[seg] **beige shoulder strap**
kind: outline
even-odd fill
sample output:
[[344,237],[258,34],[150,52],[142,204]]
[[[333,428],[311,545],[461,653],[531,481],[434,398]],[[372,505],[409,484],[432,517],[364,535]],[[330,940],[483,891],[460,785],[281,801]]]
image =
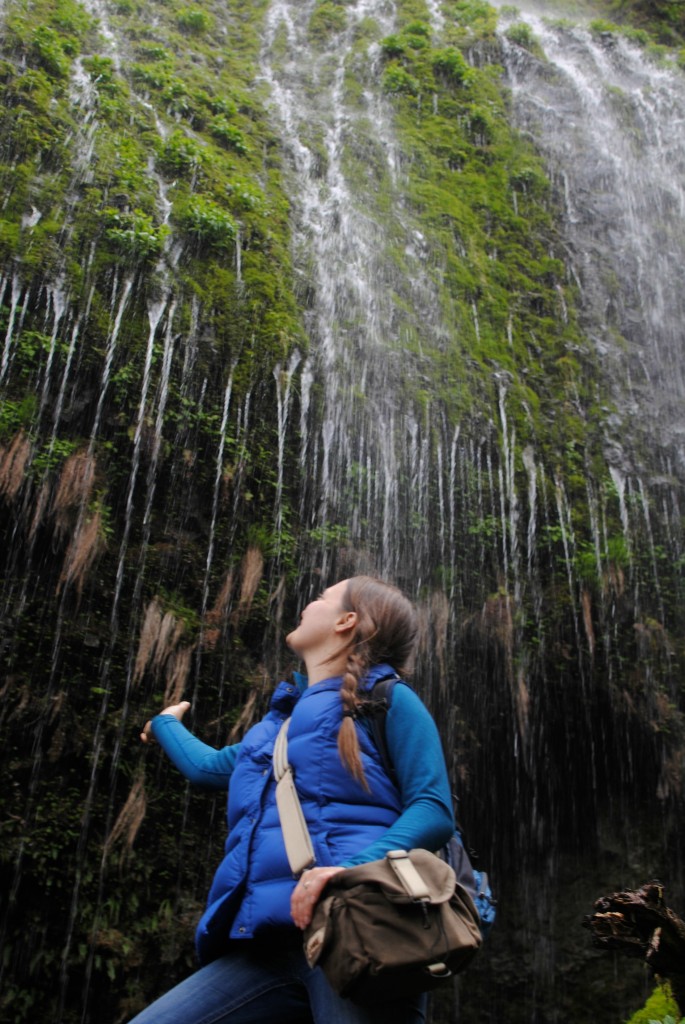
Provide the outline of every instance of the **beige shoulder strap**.
[[273,756],[274,775],[277,781],[276,798],[286,852],[291,870],[296,877],[315,864],[315,856],[309,832],[296,788],[293,772],[288,762],[287,749],[287,733],[291,719],[287,719],[283,724],[276,739]]

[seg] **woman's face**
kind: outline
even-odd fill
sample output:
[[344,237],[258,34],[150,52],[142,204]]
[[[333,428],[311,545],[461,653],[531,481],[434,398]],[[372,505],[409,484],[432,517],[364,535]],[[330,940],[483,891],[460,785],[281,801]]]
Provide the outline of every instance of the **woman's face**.
[[325,648],[336,641],[338,634],[337,626],[344,622],[352,613],[343,611],[343,599],[349,580],[343,580],[323,591],[321,595],[307,605],[302,612],[299,624],[286,638],[286,642],[291,649],[302,658],[309,652]]

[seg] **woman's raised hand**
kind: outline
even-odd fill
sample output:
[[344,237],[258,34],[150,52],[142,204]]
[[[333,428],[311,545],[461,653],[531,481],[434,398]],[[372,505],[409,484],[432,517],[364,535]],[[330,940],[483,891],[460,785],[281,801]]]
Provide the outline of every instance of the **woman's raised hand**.
[[[181,701],[180,703],[169,706],[163,710],[160,714],[169,714],[174,716],[180,722],[185,714],[191,706],[189,701]],[[150,743],[155,741],[151,730],[151,719],[145,725],[139,737],[143,743]]]
[[298,883],[293,892],[291,899],[291,915],[296,926],[302,929],[306,928],[311,921],[314,908],[326,884],[332,876],[345,869],[337,866],[329,867],[315,867],[303,872]]

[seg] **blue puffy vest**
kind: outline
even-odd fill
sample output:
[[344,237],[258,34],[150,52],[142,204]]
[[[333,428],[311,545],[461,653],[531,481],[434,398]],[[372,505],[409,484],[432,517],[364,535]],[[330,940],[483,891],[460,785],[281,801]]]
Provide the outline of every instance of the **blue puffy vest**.
[[[201,964],[208,963],[225,951],[227,939],[253,938],[275,929],[294,928],[290,913],[290,898],[296,883],[288,865],[276,803],[272,763],[273,746],[282,722],[291,715],[287,751],[319,866],[342,864],[381,836],[401,814],[399,793],[386,772],[379,752],[364,727],[357,726],[361,755],[369,791],[353,778],[341,762],[336,745],[342,717],[341,678],[336,677],[307,688],[301,695],[296,685],[281,682],[273,695],[268,714],[245,735],[229,786],[228,809],[229,832],[223,858],[211,885],[206,909],[196,931],[196,947]],[[365,681],[365,686],[392,672],[388,665],[373,666]]]

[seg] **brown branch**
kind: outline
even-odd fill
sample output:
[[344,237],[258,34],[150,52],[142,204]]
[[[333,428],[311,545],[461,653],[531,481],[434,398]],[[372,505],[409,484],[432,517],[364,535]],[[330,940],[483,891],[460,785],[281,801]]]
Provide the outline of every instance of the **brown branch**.
[[593,944],[598,948],[616,951],[628,956],[642,958],[655,973],[670,980],[673,993],[681,1012],[685,1014],[685,922],[665,904],[663,884],[652,880],[636,890],[626,889],[598,899],[594,905],[594,912],[582,922],[591,931]]

